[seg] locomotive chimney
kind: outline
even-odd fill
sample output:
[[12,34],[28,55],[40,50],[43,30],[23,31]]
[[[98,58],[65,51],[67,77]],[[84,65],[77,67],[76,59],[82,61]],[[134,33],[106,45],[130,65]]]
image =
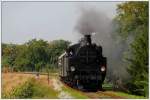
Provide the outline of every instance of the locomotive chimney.
[[84,36],[85,38],[86,43],[90,45],[91,43],[91,35],[86,35]]

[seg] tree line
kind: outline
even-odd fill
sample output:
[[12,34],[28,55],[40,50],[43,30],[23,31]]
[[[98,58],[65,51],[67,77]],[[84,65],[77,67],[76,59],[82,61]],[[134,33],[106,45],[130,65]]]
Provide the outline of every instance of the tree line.
[[55,40],[51,42],[45,41],[41,39],[39,40],[33,39],[25,43],[20,45],[16,44],[10,44],[2,43],[2,70],[6,70],[17,71],[40,71],[48,69],[56,68],[57,66],[57,58],[63,53],[70,43],[69,41],[61,40]]
[[117,25],[118,25],[117,28],[116,33],[121,37],[122,41],[130,41],[128,50],[125,52],[124,57],[125,60],[127,64],[127,70],[130,76],[129,80],[126,82],[125,83],[128,89],[132,94],[136,94],[141,95],[148,96],[148,74],[149,74],[148,71],[149,66],[148,61],[148,32],[149,24],[148,26],[149,18],[149,13],[148,6],[149,6],[147,1],[141,2],[135,2],[131,1],[129,2],[125,2],[121,4],[118,5],[117,10],[117,15],[115,19],[114,19]]

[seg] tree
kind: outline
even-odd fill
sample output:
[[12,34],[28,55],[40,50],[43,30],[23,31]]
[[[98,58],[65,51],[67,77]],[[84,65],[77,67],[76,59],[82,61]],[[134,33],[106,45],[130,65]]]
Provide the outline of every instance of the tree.
[[[25,43],[20,45],[16,44],[6,44],[2,43],[2,68],[6,69],[10,69],[10,68],[14,70],[15,71],[42,71],[53,68],[57,68],[57,60],[59,56],[63,53],[68,46],[70,42],[63,40],[55,40],[49,43],[48,42],[41,39],[39,40],[33,39]],[[45,66],[49,66],[48,68]]]
[[120,35],[121,36],[126,39],[127,38],[131,35],[134,36],[138,35],[139,33],[138,34],[139,29],[143,28],[141,27],[146,27],[148,28],[148,2],[125,2],[125,3],[118,5],[117,11],[117,15],[115,20],[118,22],[118,32]]
[[30,63],[30,61],[31,60],[27,59],[28,51],[27,45],[23,45],[25,44],[21,45],[17,45],[18,50],[18,54],[15,59],[14,64],[13,70],[16,71],[26,71],[24,70],[29,71],[32,67]]
[[142,31],[143,34],[140,34],[140,36],[136,37],[134,42],[131,45],[130,57],[126,58],[129,63],[130,61],[129,65],[128,69],[127,69],[131,76],[131,80],[129,82],[132,86],[133,87],[136,89],[130,88],[131,92],[136,94],[148,96],[148,34],[144,34]]
[[34,70],[38,71],[44,67],[44,66],[48,61],[49,57],[47,53],[47,49],[48,45],[47,41],[42,40],[38,40],[34,39],[26,43],[27,47],[26,58],[27,59],[29,60],[29,64],[31,68],[32,66],[32,71]]
[[119,5],[118,6],[116,19],[115,19],[118,24],[118,26],[117,30],[122,39],[127,40],[132,37],[133,40],[131,41],[129,50],[128,55],[124,55],[126,56],[126,60],[129,64],[127,70],[130,75],[131,76],[129,81],[127,84],[129,88],[130,92],[135,94],[147,96],[148,94],[148,2],[126,2]]
[[50,62],[52,65],[52,66],[56,66],[57,60],[60,55],[64,52],[65,52],[65,51],[69,45],[71,43],[69,41],[61,40],[55,40],[51,42],[50,41],[48,48],[49,52]]
[[14,62],[18,54],[18,50],[17,45],[13,44],[6,44],[2,43],[2,60],[3,58],[2,63],[2,67],[5,67],[3,66],[7,67],[6,66],[9,67],[9,69],[12,69],[13,65],[14,67]]

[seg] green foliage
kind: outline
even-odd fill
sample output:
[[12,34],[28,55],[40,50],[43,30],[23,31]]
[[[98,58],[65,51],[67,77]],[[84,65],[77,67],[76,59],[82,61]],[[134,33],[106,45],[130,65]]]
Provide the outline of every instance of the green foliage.
[[52,41],[49,45],[48,50],[49,48],[49,54],[51,65],[52,63],[55,67],[57,65],[55,65],[57,62],[57,60],[60,55],[66,50],[64,49],[68,49],[67,48],[70,43],[70,42],[62,40],[56,40]]
[[145,39],[149,37],[144,35],[147,35],[145,34],[141,34],[141,36],[136,37],[134,42],[131,45],[131,49],[130,53],[131,53],[130,57],[127,58],[128,62],[129,62],[129,66],[128,69],[127,69],[131,76],[131,79],[129,83],[133,84],[134,89],[132,88],[130,88],[130,90],[131,92],[136,94],[148,96],[148,39]]
[[2,44],[2,59],[3,57],[4,61],[2,61],[2,66],[5,66],[6,65],[10,67],[14,65],[14,61],[17,56],[18,50],[16,45],[12,44]]
[[112,90],[113,88],[113,84],[109,83],[105,83],[102,85],[103,89],[108,90]]
[[121,92],[119,92],[115,91],[114,94],[118,96],[124,97],[128,99],[146,99],[146,98],[142,96],[132,95],[127,93]]
[[43,40],[39,40],[33,39],[26,43],[21,45],[13,44],[3,44],[2,42],[2,66],[4,67],[9,66],[7,67],[12,67],[14,71],[40,71],[47,68],[45,67],[48,66],[49,66],[49,68],[57,67],[57,60],[61,53],[63,53],[68,46],[70,42],[62,40],[56,40],[49,43],[48,42]]
[[132,2],[126,2],[119,5],[118,6],[117,12],[118,14],[116,17],[115,21],[118,23],[118,32],[123,38],[127,38],[130,35],[138,35],[138,31],[141,26],[146,26],[147,28],[148,24],[148,3],[147,1],[143,2],[134,2],[130,1]]
[[2,67],[9,67],[10,66],[10,62],[8,61],[10,61],[8,57],[2,57],[3,61],[2,59]]
[[122,38],[123,39],[133,38],[133,40],[130,44],[130,48],[128,54],[124,55],[126,56],[126,61],[128,61],[128,66],[127,70],[131,76],[129,81],[127,84],[128,89],[129,87],[130,92],[136,94],[141,95],[148,96],[148,2],[125,2],[125,3],[118,5],[118,14],[115,20],[117,21],[118,25],[118,30],[119,34]]

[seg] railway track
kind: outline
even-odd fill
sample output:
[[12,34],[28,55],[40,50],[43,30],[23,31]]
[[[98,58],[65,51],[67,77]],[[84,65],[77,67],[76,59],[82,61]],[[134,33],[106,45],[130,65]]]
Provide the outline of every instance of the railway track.
[[123,97],[117,95],[112,92],[114,91],[102,91],[92,92],[86,91],[82,91],[76,88],[73,88],[69,86],[63,82],[61,81],[63,85],[67,87],[68,88],[73,89],[71,90],[77,91],[82,94],[87,96],[88,97],[92,99],[106,99],[104,98],[108,99],[106,98],[110,99],[112,98],[115,99],[125,99],[127,98]]

